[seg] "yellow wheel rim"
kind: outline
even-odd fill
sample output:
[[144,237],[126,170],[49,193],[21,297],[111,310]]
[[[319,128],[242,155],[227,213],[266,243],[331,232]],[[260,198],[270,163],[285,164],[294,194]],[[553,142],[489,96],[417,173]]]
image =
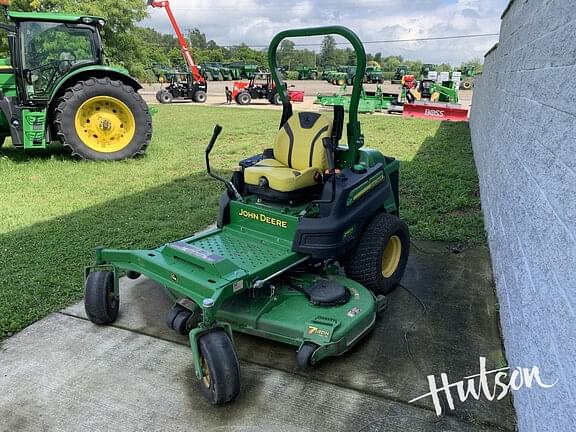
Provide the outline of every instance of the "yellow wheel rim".
[[111,153],[116,152],[126,147],[133,139],[135,132],[135,118],[128,106],[118,99],[108,96],[96,96],[85,101],[78,109],[75,118],[75,128],[78,136],[86,146],[95,151],[105,153]]
[[439,99],[440,93],[438,92],[434,92],[431,96],[431,101],[438,101]]
[[382,257],[382,275],[386,278],[391,277],[397,269],[400,261],[402,249],[402,244],[400,239],[397,235],[393,235],[388,241],[385,247]]

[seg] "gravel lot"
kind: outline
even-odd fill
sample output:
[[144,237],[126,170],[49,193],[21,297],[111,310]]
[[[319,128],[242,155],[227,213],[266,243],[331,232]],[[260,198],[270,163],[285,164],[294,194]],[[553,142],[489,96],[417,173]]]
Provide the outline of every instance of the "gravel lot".
[[[287,81],[291,89],[298,90],[303,90],[305,93],[304,103],[295,103],[297,110],[314,111],[322,110],[322,107],[313,103],[318,93],[329,94],[336,92],[339,87],[322,80],[310,81]],[[232,89],[233,81],[212,81],[208,83],[208,102],[204,105],[219,106],[226,106],[225,92],[224,91],[225,85]],[[155,96],[156,92],[164,86],[158,83],[153,85],[145,85],[141,93],[146,101],[151,104],[157,104]],[[254,100],[249,106],[242,106],[242,108],[250,108],[281,109],[281,107],[271,105],[267,100]],[[465,107],[469,107],[471,103],[473,91],[460,91],[461,104]],[[400,93],[400,85],[392,84],[387,80],[382,86],[383,92],[396,93]],[[375,84],[366,84],[364,88],[368,91],[373,91],[377,88]],[[238,106],[234,101],[231,106]],[[187,101],[178,103],[192,103]]]

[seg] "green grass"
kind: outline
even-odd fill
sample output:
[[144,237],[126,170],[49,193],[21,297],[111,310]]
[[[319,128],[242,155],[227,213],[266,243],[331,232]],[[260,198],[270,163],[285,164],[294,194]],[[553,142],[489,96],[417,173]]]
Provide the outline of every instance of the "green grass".
[[[152,247],[203,228],[215,219],[221,185],[207,177],[204,172],[204,149],[215,122],[225,127],[213,153],[213,166],[227,170],[240,159],[256,153],[272,143],[279,120],[279,111],[182,106],[161,106],[154,120],[154,139],[145,158],[114,163],[76,162],[59,149],[33,154],[20,152],[8,147],[0,150],[0,173],[2,180],[0,219],[0,339],[82,297],[82,268],[91,261],[94,247],[100,245],[115,247]],[[401,195],[402,215],[410,226],[413,238],[479,244],[484,242],[483,223],[479,208],[478,183],[473,161],[467,124],[455,124],[377,116],[362,116],[367,145],[401,160]]]

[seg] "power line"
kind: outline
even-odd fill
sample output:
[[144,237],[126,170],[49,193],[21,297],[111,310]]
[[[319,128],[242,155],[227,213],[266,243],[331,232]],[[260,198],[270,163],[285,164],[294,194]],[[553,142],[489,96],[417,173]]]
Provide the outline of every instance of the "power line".
[[[445,40],[464,39],[486,37],[492,37],[499,36],[499,33],[486,33],[482,34],[461,35],[447,36],[440,36],[420,38],[395,39],[367,41],[362,41],[363,45],[376,44],[409,42],[415,42]],[[270,45],[263,45],[237,44],[232,45],[219,45],[220,47],[229,48],[235,48],[243,46],[254,48],[268,48]],[[297,43],[293,46],[302,47],[307,47],[322,46],[322,43],[305,43],[297,44]],[[350,45],[350,43],[346,41],[334,42],[338,45]],[[159,44],[149,43],[149,45],[161,46],[164,44]],[[190,28],[186,30],[190,33]]]
[[[419,38],[399,39],[380,40],[368,41],[362,41],[363,45],[374,44],[394,43],[405,42],[417,42],[424,41],[447,40],[462,39],[486,37],[490,37],[499,36],[499,33],[486,33],[484,34],[458,35],[452,36],[443,36]],[[322,46],[322,43],[305,43],[301,44],[293,44],[296,46],[307,47]],[[246,44],[244,45],[253,48],[267,48],[269,45],[252,45]],[[336,45],[350,45],[350,42],[336,42]],[[222,45],[225,47],[236,47],[241,45]]]

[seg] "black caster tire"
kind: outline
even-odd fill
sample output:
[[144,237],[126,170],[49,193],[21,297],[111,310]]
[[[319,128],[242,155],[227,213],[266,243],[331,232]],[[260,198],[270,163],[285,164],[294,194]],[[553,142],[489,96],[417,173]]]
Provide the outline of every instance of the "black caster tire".
[[119,298],[114,292],[114,273],[110,271],[96,271],[89,274],[85,283],[85,294],[84,299],[85,307],[85,311],[90,321],[96,324],[109,324],[114,322],[117,318],[119,310]]
[[179,334],[184,336],[189,334],[190,329],[189,322],[192,315],[190,311],[186,310],[182,310],[177,314],[172,322],[171,328]]
[[296,353],[296,361],[297,365],[300,369],[304,369],[313,366],[312,360],[312,356],[318,347],[317,345],[307,342],[305,342]]
[[233,400],[237,397],[240,391],[240,369],[238,359],[232,342],[224,330],[215,330],[201,336],[198,341],[199,348],[201,356],[202,376],[199,383],[201,392],[206,399],[211,403],[217,405],[224,404]]
[[392,292],[398,285],[404,273],[408,260],[410,244],[410,237],[407,225],[397,216],[379,212],[366,226],[355,249],[346,257],[344,265],[346,276],[360,283],[377,295],[386,295]]

